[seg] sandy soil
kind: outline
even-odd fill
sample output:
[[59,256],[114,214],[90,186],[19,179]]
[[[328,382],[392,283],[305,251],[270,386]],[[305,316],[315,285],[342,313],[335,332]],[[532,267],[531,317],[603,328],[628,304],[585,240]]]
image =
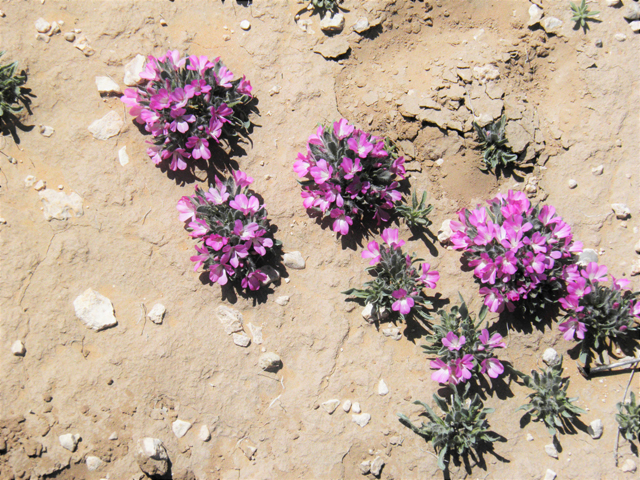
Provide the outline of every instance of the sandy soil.
[[[246,7],[232,2],[176,1],[43,2],[0,1],[0,47],[29,71],[29,85],[37,97],[25,122],[36,129],[0,139],[1,151],[19,160],[15,165],[0,157],[0,263],[0,442],[8,444],[0,456],[0,479],[142,479],[134,457],[136,440],[148,436],[160,438],[168,449],[174,479],[360,479],[359,463],[380,456],[385,462],[381,479],[441,478],[431,446],[398,423],[397,411],[417,419],[416,399],[428,401],[437,389],[413,328],[396,342],[363,321],[358,308],[339,292],[366,281],[360,245],[341,241],[310,219],[302,206],[292,163],[317,124],[344,117],[377,134],[392,137],[414,161],[409,164],[414,190],[427,190],[434,207],[432,231],[457,211],[512,188],[538,183],[531,198],[554,205],[587,248],[595,248],[614,276],[630,276],[638,239],[640,122],[639,40],[622,16],[626,6],[606,7],[604,0],[590,2],[602,19],[586,33],[573,29],[567,1],[541,0],[545,13],[565,22],[558,36],[527,27],[529,0],[405,1],[347,2],[345,37],[352,51],[334,62],[312,51],[325,38],[314,15],[306,33],[293,20],[301,4],[268,0]],[[232,159],[255,179],[254,189],[262,195],[286,251],[301,251],[307,268],[289,271],[287,280],[259,299],[224,294],[191,270],[192,243],[177,218],[175,204],[199,180],[169,176],[147,160],[144,139],[117,98],[100,98],[93,77],[107,74],[122,86],[123,66],[137,54],[160,55],[169,48],[221,58],[235,74],[246,74],[254,86],[260,113],[251,143]],[[486,470],[475,466],[471,478],[542,478],[549,467],[561,478],[632,478],[614,466],[615,404],[620,401],[629,376],[622,374],[587,381],[577,373],[576,362],[566,357],[566,371],[572,378],[570,392],[588,412],[582,422],[602,419],[605,434],[597,441],[584,432],[562,436],[559,459],[548,457],[543,447],[552,441],[543,425],[531,423],[521,428],[519,407],[528,390],[508,380],[485,400],[496,412],[488,418],[493,430],[509,439],[486,458]],[[538,163],[519,177],[505,178],[482,174],[470,124],[473,89],[502,88],[505,111],[531,130],[530,154]],[[459,290],[476,310],[481,304],[470,272],[460,271],[460,255],[434,242],[412,239],[408,247],[437,267],[442,276],[435,294],[440,306],[455,301]],[[555,328],[530,332],[506,331],[508,347],[500,356],[524,372],[541,365],[540,355],[549,346],[564,354],[570,346]],[[460,130],[410,118],[404,102],[409,91],[435,98],[454,83],[465,87],[468,101],[442,101]],[[64,220],[45,220],[38,192],[23,183],[28,174],[83,198],[84,215]],[[100,332],[89,331],[74,315],[73,300],[89,287],[112,300],[119,325]],[[245,323],[263,326],[264,344],[240,348],[224,331],[214,311],[221,304],[241,310]],[[96,54],[87,57],[58,34],[47,43],[36,39],[35,20],[64,21],[62,32],[80,28]],[[105,141],[95,140],[86,127],[113,110],[126,124],[120,135]],[[358,401],[372,421],[362,429],[340,408],[330,416],[319,405],[330,399]],[[491,84],[464,83],[456,73],[491,64],[501,73]],[[257,365],[262,349],[279,353],[285,366],[277,373],[263,372]],[[162,326],[146,321],[140,311],[161,301],[168,311]],[[350,28],[362,16],[383,23],[362,37]],[[61,447],[57,436],[77,432],[82,438],[74,454]],[[632,213],[629,221],[616,220],[609,205],[626,202]],[[185,436],[177,439],[170,427],[177,418],[194,424]],[[90,473],[84,461],[91,454],[105,463]],[[208,425],[213,438],[206,443],[197,438],[201,425]],[[23,340],[27,355],[13,356],[10,345]],[[628,442],[620,441],[621,462],[633,457]],[[121,167],[116,152],[125,145],[131,162]],[[467,478],[463,468],[451,465],[451,478]],[[388,396],[376,393],[380,378],[390,387]],[[56,133],[46,139],[37,126],[52,126]],[[244,444],[258,448],[252,461],[243,452]],[[273,301],[286,294],[291,299],[284,308]],[[246,18],[253,26],[245,33],[238,24]],[[603,164],[602,175],[591,173]],[[412,236],[403,226],[401,237]]]

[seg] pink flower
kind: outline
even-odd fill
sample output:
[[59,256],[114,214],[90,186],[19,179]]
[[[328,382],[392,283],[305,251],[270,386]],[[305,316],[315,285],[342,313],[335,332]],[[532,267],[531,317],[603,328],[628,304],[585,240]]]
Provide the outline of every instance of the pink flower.
[[260,230],[262,231],[257,232],[256,236],[247,241],[244,245],[248,248],[253,247],[253,250],[261,256],[264,256],[266,253],[266,248],[270,248],[274,245],[272,239],[268,238],[263,238],[261,235],[265,234],[264,230]]
[[449,365],[439,358],[430,362],[430,369],[438,369],[436,372],[432,373],[431,379],[439,383],[443,384],[448,383],[451,373]]
[[602,281],[606,281],[607,267],[603,265],[599,266],[596,262],[592,262],[587,265],[587,267],[580,272],[581,276],[590,280],[598,282]]
[[351,135],[355,128],[355,127],[349,124],[346,119],[343,118],[333,124],[334,129],[334,133],[339,141]]
[[562,323],[557,327],[563,334],[563,338],[568,341],[574,340],[574,335],[579,339],[584,339],[584,334],[587,330],[585,324],[571,317],[569,320]]
[[633,316],[640,317],[640,301],[632,301],[630,304],[630,306],[631,312]]
[[156,60],[154,56],[149,56],[144,70],[139,74],[140,78],[151,81],[155,81],[158,77],[158,73],[156,69]]
[[319,125],[315,134],[310,135],[309,140],[308,138],[308,143],[319,146],[323,146],[323,142],[322,139],[324,132],[324,127],[320,125]]
[[202,237],[208,233],[209,229],[208,225],[201,219],[196,219],[189,223],[188,227],[192,230],[189,234],[192,238]]
[[242,211],[243,215],[255,214],[261,207],[257,198],[253,196],[248,197],[243,194],[238,194],[234,199],[229,202],[229,206],[237,210]]
[[505,348],[506,346],[503,340],[503,337],[498,333],[494,333],[490,338],[488,329],[482,329],[479,339],[482,343],[482,345],[478,346],[478,350],[483,350],[487,347],[494,348]]
[[218,185],[218,188],[210,188],[208,192],[205,193],[205,197],[207,200],[215,205],[219,205],[226,202],[229,197],[229,193],[227,193],[225,185]]
[[504,366],[495,358],[487,358],[481,362],[481,374],[488,373],[490,378],[496,378],[501,375],[504,371]]
[[399,311],[403,315],[408,314],[414,305],[414,299],[407,295],[407,291],[403,289],[400,289],[392,292],[392,296],[397,299],[392,305],[392,311]]
[[385,243],[386,243],[391,247],[401,247],[405,244],[405,240],[398,240],[398,229],[387,228],[382,233],[381,237]]
[[341,209],[333,209],[330,213],[331,218],[335,218],[332,228],[333,231],[340,234],[345,235],[349,232],[349,226],[353,224],[351,217],[345,215],[345,211]]
[[229,71],[226,67],[222,66],[218,72],[215,76],[219,86],[226,88],[231,88],[232,86],[230,82],[233,80],[233,73]]
[[172,160],[169,167],[172,171],[181,170],[185,170],[187,167],[187,163],[184,161],[192,156],[192,155],[181,148],[178,148],[171,153]]
[[246,289],[247,287],[251,290],[259,290],[263,282],[265,282],[268,278],[268,276],[259,270],[255,270],[249,274],[241,280],[241,286]]
[[171,98],[170,93],[164,88],[159,90],[156,94],[151,97],[150,101],[149,108],[153,110],[161,110],[165,108],[169,108],[171,104]]
[[189,258],[193,262],[195,262],[194,271],[197,271],[202,264],[209,259],[209,255],[208,250],[204,247],[200,247],[197,245],[195,245],[195,248],[200,255],[196,255]]
[[237,90],[240,94],[249,96],[250,98],[252,95],[252,87],[249,81],[247,80],[245,75],[244,74],[238,85]]
[[189,137],[186,143],[186,147],[192,149],[192,154],[193,158],[197,159],[201,158],[207,160],[211,158],[211,154],[208,148],[209,144],[207,140],[203,138],[193,136]]
[[333,172],[333,168],[323,159],[317,161],[316,165],[310,168],[310,172],[316,183],[319,185],[323,184],[331,178]]
[[240,264],[240,259],[248,256],[248,247],[244,244],[239,244],[234,246],[226,245],[222,250],[223,254],[221,258],[221,263],[229,263],[233,268],[237,268]]
[[447,333],[446,337],[442,339],[442,344],[446,347],[451,351],[459,351],[466,342],[465,336],[461,336],[459,337],[451,331]]
[[370,258],[371,260],[369,264],[373,265],[377,263],[381,260],[381,256],[378,243],[374,241],[368,242],[367,248],[363,250],[361,254],[362,258]]
[[180,59],[180,54],[178,50],[169,50],[164,56],[160,58],[160,62],[161,61],[169,60],[178,70],[183,67],[187,59],[185,58]]
[[234,181],[236,185],[242,188],[247,187],[253,183],[254,179],[245,173],[241,171],[234,171],[232,174]]
[[188,84],[184,89],[180,87],[176,88],[170,95],[171,100],[174,104],[173,109],[182,108],[187,105],[189,99],[194,96],[194,89]]
[[565,297],[558,300],[564,310],[567,311],[572,310],[576,312],[582,311],[584,307],[580,306],[580,301],[579,303],[580,298],[577,295],[571,294]]
[[346,179],[352,179],[358,172],[362,171],[362,167],[360,163],[360,159],[356,158],[355,162],[347,157],[343,157],[343,160],[341,164],[341,167],[345,174],[344,177]]
[[472,375],[471,371],[474,366],[474,358],[472,354],[466,354],[463,358],[455,360],[455,366],[452,370],[450,382],[456,384],[470,379]]
[[479,293],[485,296],[484,304],[488,306],[490,311],[496,313],[501,313],[504,309],[504,298],[501,292],[495,288],[490,289],[486,287],[479,288]]
[[561,221],[560,217],[555,217],[555,207],[548,205],[542,207],[538,216],[538,219],[546,226],[550,224],[559,223],[557,222]]
[[369,143],[367,139],[367,134],[362,133],[356,138],[349,138],[347,142],[349,148],[354,152],[361,158],[366,158],[373,148],[373,144]]
[[486,211],[484,207],[482,207],[472,211],[469,217],[469,223],[476,227],[486,224],[487,217],[486,216]]
[[392,163],[390,167],[390,171],[398,176],[402,178],[404,178],[406,171],[404,167],[405,160],[404,157],[400,156],[399,157],[395,159]]
[[224,285],[228,283],[228,275],[232,275],[234,273],[234,269],[232,267],[221,260],[221,262],[213,264],[209,266],[210,271],[209,273],[209,277],[212,282]]
[[170,130],[174,132],[177,130],[181,133],[186,133],[189,129],[189,123],[195,122],[195,115],[189,114],[190,115],[185,115],[186,110],[183,108],[177,108],[172,110],[170,115],[174,120],[170,125]]
[[216,251],[220,251],[224,246],[228,244],[229,238],[225,237],[218,234],[214,234],[206,238],[205,244],[211,247]]
[[431,265],[428,263],[422,263],[422,272],[423,272],[418,281],[423,282],[427,288],[435,288],[437,283],[440,278],[440,273],[434,270],[430,272]]
[[236,220],[234,224],[234,231],[233,229],[234,234],[240,236],[241,241],[248,240],[254,238],[259,227],[256,222],[252,222],[246,225],[245,226],[241,220]]
[[192,90],[194,96],[198,96],[202,94],[203,93],[207,93],[212,90],[211,89],[211,85],[210,87],[203,79],[194,79],[189,85],[192,89]]
[[191,198],[187,196],[183,196],[177,203],[177,209],[179,213],[179,219],[181,222],[185,222],[189,220],[195,220],[195,208],[192,202],[191,203]]
[[623,278],[617,279],[612,275],[611,276],[613,285],[612,286],[614,290],[620,290],[629,286],[631,282],[627,279]]
[[301,178],[309,174],[310,169],[313,165],[309,157],[302,154],[298,152],[298,156],[296,162],[294,162],[293,169],[296,174]]
[[233,110],[228,107],[226,103],[221,103],[217,108],[212,106],[209,110],[213,119],[218,120],[223,123],[229,122],[229,119],[227,118],[233,114]]
[[584,278],[579,278],[574,281],[567,284],[567,289],[568,293],[576,296],[580,298],[587,294],[591,292],[591,287],[587,285],[587,280]]

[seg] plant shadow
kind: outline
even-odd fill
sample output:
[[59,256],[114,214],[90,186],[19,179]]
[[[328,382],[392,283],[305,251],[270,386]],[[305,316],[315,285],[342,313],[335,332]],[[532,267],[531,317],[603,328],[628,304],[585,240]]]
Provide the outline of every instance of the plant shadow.
[[[0,118],[0,136],[11,136],[13,140],[16,144],[20,144],[20,138],[18,131],[26,133],[32,131],[35,127],[35,125],[25,125],[19,117],[10,112],[5,112]],[[32,112],[29,106],[25,105],[28,112],[31,116]]]

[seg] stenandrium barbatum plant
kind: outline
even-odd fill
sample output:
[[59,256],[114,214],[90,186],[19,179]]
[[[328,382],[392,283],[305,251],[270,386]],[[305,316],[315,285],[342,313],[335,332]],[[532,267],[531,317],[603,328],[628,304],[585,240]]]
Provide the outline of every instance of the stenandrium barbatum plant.
[[574,3],[575,2],[570,2],[570,7],[572,11],[572,16],[571,21],[576,22],[576,28],[581,27],[585,33],[589,28],[588,21],[600,21],[595,18],[593,18],[601,12],[597,11],[590,11],[586,3],[586,0],[582,0],[579,6]]
[[[27,73],[23,70],[17,74],[18,61],[9,64],[0,65],[0,125],[6,122],[8,117],[21,112],[24,107],[28,107],[31,102],[30,96],[33,96],[30,89],[23,86],[27,80]],[[6,52],[0,51],[0,58]]]
[[430,344],[421,346],[427,354],[438,357],[430,363],[431,369],[437,370],[431,375],[432,380],[444,384],[449,383],[454,385],[465,382],[472,378],[473,373],[486,374],[491,378],[496,378],[504,372],[504,365],[495,357],[494,349],[506,347],[501,335],[497,333],[490,335],[488,329],[480,328],[485,319],[487,312],[487,308],[484,304],[478,315],[477,321],[470,315],[465,302],[460,295],[461,305],[452,307],[449,313],[442,309],[438,313],[442,322],[433,325],[433,333],[428,334],[424,339]]
[[572,403],[579,398],[567,398],[567,390],[570,382],[568,378],[562,378],[562,356],[560,362],[547,368],[543,373],[532,369],[531,376],[519,374],[527,387],[535,391],[528,395],[529,403],[521,406],[516,410],[524,410],[532,416],[534,421],[543,421],[551,435],[556,435],[556,428],[564,429],[564,422],[571,422],[580,414],[586,412]]
[[157,166],[165,162],[170,170],[186,170],[198,159],[211,160],[213,145],[240,135],[246,136],[251,126],[249,115],[251,110],[252,88],[244,76],[234,80],[234,76],[217,57],[211,62],[207,56],[192,56],[181,58],[177,50],[169,51],[158,59],[149,55],[145,70],[140,75],[144,82],[135,89],[126,89],[121,99],[130,109],[130,113],[154,138],[146,152]]
[[369,242],[366,249],[361,254],[363,258],[370,259],[371,266],[367,268],[367,272],[374,276],[374,280],[365,283],[363,289],[352,288],[342,293],[364,301],[364,303],[372,305],[372,316],[379,318],[383,312],[395,311],[403,318],[410,313],[415,313],[426,319],[430,317],[425,308],[431,305],[423,292],[423,288],[435,288],[440,276],[438,272],[430,269],[430,263],[423,263],[420,267],[421,274],[414,265],[423,260],[404,253],[401,248],[405,244],[404,240],[398,240],[398,230],[389,228],[384,230],[381,236],[384,244],[382,245],[375,241]]
[[366,215],[376,220],[378,224],[389,222],[390,212],[401,199],[398,180],[405,179],[404,157],[397,155],[395,147],[387,140],[372,136],[350,125],[344,118],[329,127],[319,126],[316,133],[309,137],[306,155],[299,153],[292,169],[301,179],[303,204],[308,210],[333,219],[332,230],[343,235],[347,235],[354,220],[362,221]]
[[411,205],[404,203],[396,206],[395,209],[398,215],[404,219],[406,224],[411,228],[425,228],[431,225],[433,223],[428,219],[428,215],[433,209],[433,205],[429,204],[426,204],[427,193],[423,192],[421,199],[419,202],[414,191],[411,198]]
[[616,405],[618,412],[615,417],[619,425],[620,431],[628,441],[640,440],[640,405],[637,406],[635,394],[630,391],[630,403],[624,403],[620,402]]
[[450,455],[463,456],[474,453],[481,455],[482,450],[502,438],[493,432],[489,431],[489,425],[486,416],[495,410],[491,408],[484,408],[484,404],[477,394],[468,400],[469,383],[461,396],[456,388],[450,398],[449,404],[442,398],[435,394],[433,396],[435,402],[444,413],[443,417],[438,416],[426,403],[419,401],[413,402],[424,407],[425,412],[421,414],[428,418],[428,423],[422,422],[420,427],[416,426],[404,414],[398,414],[400,422],[431,443],[438,454],[438,467],[442,470],[446,470]]
[[564,321],[558,326],[566,341],[579,340],[582,346],[579,360],[587,366],[592,357],[592,351],[601,352],[607,346],[606,342],[615,342],[620,344],[629,339],[638,331],[638,321],[640,317],[640,303],[637,299],[640,293],[624,289],[631,283],[626,278],[617,279],[611,275],[612,287],[607,286],[602,283],[607,280],[607,267],[593,262],[584,268],[574,265],[565,270],[567,285],[567,295],[559,300],[564,311]]
[[501,194],[489,201],[487,207],[478,206],[475,210],[464,209],[458,213],[459,221],[451,221],[451,228],[454,232],[451,238],[454,248],[463,251],[463,263],[474,269],[475,281],[481,285],[479,293],[485,297],[485,303],[491,312],[502,312],[506,307],[510,312],[519,307],[524,315],[539,322],[546,306],[555,304],[564,291],[564,268],[575,262],[575,254],[582,252],[582,243],[572,241],[571,227],[558,216],[552,206],[532,206],[524,193],[510,190],[506,196]]
[[194,272],[202,266],[209,271],[210,280],[221,285],[239,281],[242,288],[252,290],[258,290],[269,282],[269,275],[265,272],[270,269],[281,243],[273,238],[265,206],[260,204],[258,198],[252,195],[247,187],[254,181],[243,172],[235,171],[233,176],[225,179],[215,178],[215,185],[205,192],[197,185],[194,195],[182,197],[178,203],[179,220],[187,223],[186,227],[190,232],[190,236],[199,240],[200,244],[195,246],[198,254],[190,258],[195,263]]
[[483,150],[483,170],[488,170],[497,173],[497,168],[506,168],[512,163],[516,163],[519,156],[512,152],[507,145],[508,141],[505,135],[506,116],[503,115],[500,119],[484,127],[480,127],[476,122],[473,122],[473,126],[478,136],[480,146]]

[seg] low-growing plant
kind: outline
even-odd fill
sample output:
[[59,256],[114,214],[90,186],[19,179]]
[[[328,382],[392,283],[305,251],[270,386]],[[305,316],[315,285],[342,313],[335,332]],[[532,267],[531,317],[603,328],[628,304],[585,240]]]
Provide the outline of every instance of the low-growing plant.
[[435,402],[444,413],[443,417],[438,416],[425,402],[417,401],[413,403],[422,406],[426,411],[420,415],[426,416],[429,420],[426,424],[423,420],[419,427],[413,424],[408,417],[402,414],[398,414],[401,423],[431,443],[438,454],[438,467],[442,470],[446,470],[450,455],[463,456],[475,453],[481,456],[484,449],[490,447],[492,443],[502,438],[489,430],[489,426],[486,416],[495,410],[491,408],[484,408],[484,404],[477,394],[467,400],[469,383],[461,396],[456,389],[451,395],[449,404],[442,398],[435,394],[433,396]]
[[549,367],[542,373],[532,369],[531,376],[519,374],[527,387],[535,391],[528,395],[529,403],[521,406],[516,410],[523,410],[532,416],[534,421],[543,421],[551,435],[556,435],[556,428],[564,429],[566,422],[572,422],[582,413],[587,413],[572,403],[579,398],[567,398],[567,389],[571,380],[562,377],[562,356],[559,363]]
[[479,206],[474,210],[464,209],[458,213],[459,221],[451,222],[452,235],[451,240],[455,249],[463,250],[463,261],[468,267],[473,268],[477,283],[481,285],[479,293],[485,297],[485,303],[491,312],[514,311],[518,306],[527,317],[540,321],[546,307],[553,306],[565,291],[564,268],[576,261],[575,254],[582,252],[582,243],[572,241],[571,227],[558,216],[552,206],[532,206],[523,192],[509,191],[506,196],[500,194],[488,202],[488,207]]
[[398,215],[404,219],[406,224],[411,228],[426,228],[433,223],[428,218],[429,213],[433,210],[433,205],[430,204],[426,205],[427,193],[423,192],[420,202],[418,202],[415,192],[413,192],[411,198],[411,205],[404,203],[396,206],[395,209]]
[[491,378],[496,378],[504,372],[504,365],[495,357],[494,349],[506,347],[501,335],[497,333],[490,335],[488,330],[480,328],[486,317],[487,311],[486,304],[480,309],[477,322],[470,313],[462,297],[460,296],[461,305],[452,307],[449,313],[442,309],[438,313],[442,322],[433,325],[433,333],[426,335],[425,340],[430,344],[421,346],[427,354],[438,357],[430,362],[430,367],[437,370],[431,376],[432,380],[442,383],[458,384],[471,379],[474,372],[478,374],[487,374]]
[[570,7],[572,11],[573,15],[571,21],[576,22],[576,28],[580,27],[583,28],[584,32],[589,29],[588,21],[598,21],[594,17],[600,13],[599,11],[590,12],[585,0],[582,0],[579,6],[574,3],[575,2],[570,2]]
[[252,87],[245,77],[234,79],[233,73],[226,68],[218,57],[211,62],[207,56],[192,56],[181,58],[179,52],[171,50],[159,58],[149,56],[145,69],[140,75],[144,82],[135,89],[126,89],[121,99],[130,109],[130,113],[154,138],[146,152],[157,166],[165,162],[170,170],[185,170],[197,160],[201,159],[207,161],[211,159],[213,145],[240,135],[246,136],[251,126],[249,115],[251,111]]
[[382,245],[375,241],[369,242],[366,249],[361,254],[363,258],[370,259],[371,266],[367,268],[367,272],[374,276],[374,280],[365,283],[363,289],[352,288],[342,293],[360,300],[372,306],[372,318],[380,317],[383,312],[395,311],[402,318],[411,313],[415,313],[426,319],[431,318],[425,309],[432,304],[423,293],[423,288],[435,288],[440,276],[437,271],[431,269],[430,263],[421,263],[420,271],[413,265],[423,260],[404,253],[401,248],[405,244],[404,240],[398,240],[398,230],[389,228],[384,230],[381,236],[384,244]]
[[607,280],[607,267],[591,262],[584,269],[575,265],[566,269],[567,295],[559,300],[565,313],[564,320],[559,326],[565,340],[580,340],[581,350],[579,360],[587,366],[592,358],[592,351],[601,352],[605,347],[607,342],[615,342],[620,344],[631,338],[638,330],[638,319],[640,319],[640,302],[636,301],[640,293],[624,289],[631,283],[626,279],[617,279],[611,275],[612,287],[607,286],[602,283]]
[[349,124],[344,118],[329,127],[318,126],[317,133],[309,137],[306,156],[300,153],[292,168],[301,180],[303,204],[308,210],[333,219],[332,230],[346,236],[355,220],[361,221],[366,217],[373,217],[379,225],[390,221],[390,212],[401,199],[398,180],[405,179],[404,157],[398,155],[395,148],[390,141],[369,135]]
[[517,154],[513,153],[507,145],[508,141],[505,135],[506,116],[504,114],[501,118],[484,127],[480,127],[476,122],[473,122],[473,126],[478,136],[480,146],[483,150],[483,164],[482,169],[497,173],[498,168],[504,169],[517,162],[518,158]]
[[243,289],[258,290],[269,282],[269,276],[265,271],[268,265],[270,270],[282,243],[273,238],[265,207],[247,188],[254,180],[242,172],[236,171],[233,176],[225,179],[215,178],[215,185],[205,192],[197,185],[193,196],[182,196],[177,206],[180,221],[186,222],[191,237],[198,239],[201,244],[195,246],[198,255],[192,256],[191,260],[195,263],[194,272],[202,266],[209,271],[209,279],[223,286],[229,282],[239,282]]
[[333,13],[337,13],[339,9],[339,0],[311,0],[308,5],[305,9],[313,10],[313,13],[319,13],[321,17],[324,17],[327,12]]
[[[8,115],[14,115],[21,112],[25,107],[28,108],[31,102],[31,90],[24,86],[27,80],[27,75],[25,69],[17,73],[18,61],[8,64],[0,65],[0,125],[6,123]],[[0,58],[4,55],[5,51],[0,51]]]
[[637,406],[635,394],[630,391],[630,399],[629,403],[624,403],[620,402],[616,405],[618,412],[615,417],[619,425],[620,431],[628,441],[640,440],[640,405]]

